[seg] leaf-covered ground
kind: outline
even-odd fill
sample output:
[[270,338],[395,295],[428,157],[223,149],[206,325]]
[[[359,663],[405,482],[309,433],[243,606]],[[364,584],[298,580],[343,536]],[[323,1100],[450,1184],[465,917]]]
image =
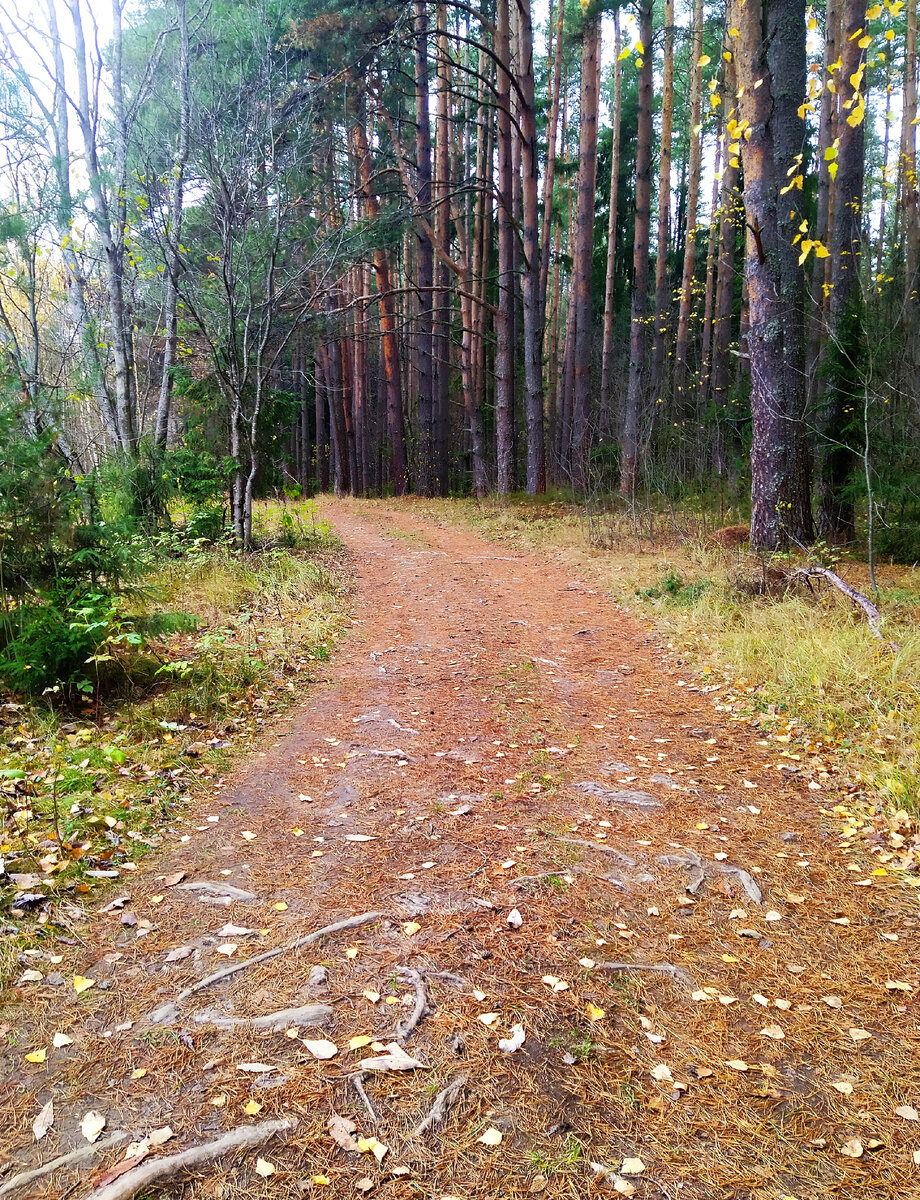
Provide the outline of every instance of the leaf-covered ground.
[[[0,1192],[14,1174],[80,1147],[105,1149],[20,1191],[26,1196],[88,1195],[102,1173],[126,1188],[144,1167],[243,1127],[250,1144],[163,1186],[173,1195],[211,1197],[369,1194],[397,1198],[624,1195],[755,1200],[906,1197],[920,1189],[917,909],[914,888],[827,814],[842,800],[833,762],[795,754],[784,726],[757,729],[717,703],[650,631],[610,605],[590,577],[415,515],[407,505],[327,502],[324,509],[351,552],[356,580],[355,627],[328,667],[326,680],[264,738],[244,769],[207,789],[157,853],[117,880],[104,905],[75,906],[70,933],[37,937],[0,1009],[5,1122],[0,1138]],[[352,918],[362,921],[296,947],[313,932]],[[444,1117],[418,1130],[435,1106]],[[272,1137],[268,1120],[291,1123]]]

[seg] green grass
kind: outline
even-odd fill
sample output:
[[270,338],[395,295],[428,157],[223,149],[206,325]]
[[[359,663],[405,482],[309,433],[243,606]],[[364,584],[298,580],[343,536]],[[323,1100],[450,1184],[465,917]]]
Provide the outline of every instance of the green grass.
[[[244,748],[280,710],[305,694],[317,663],[327,659],[345,620],[347,592],[340,545],[307,505],[294,506],[296,521],[278,505],[256,508],[263,548],[243,558],[225,546],[193,545],[180,552],[174,540],[155,559],[148,590],[162,608],[192,613],[198,624],[155,647],[155,654],[128,664],[131,676],[122,693],[69,712],[40,702],[18,707],[14,723],[0,727],[0,851],[8,876],[0,878],[0,902],[9,905],[14,889],[9,874],[31,876],[27,891],[80,898],[106,885],[86,871],[124,867],[159,846],[161,830],[177,818],[187,800],[226,768],[234,747]],[[8,942],[0,938],[0,979],[16,968],[15,955],[4,953]],[[37,932],[35,909],[19,920],[23,930]]]

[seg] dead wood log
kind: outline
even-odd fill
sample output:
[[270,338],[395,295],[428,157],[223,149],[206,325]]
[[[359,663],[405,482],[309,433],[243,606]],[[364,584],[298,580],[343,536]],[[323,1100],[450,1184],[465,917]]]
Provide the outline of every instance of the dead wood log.
[[383,912],[376,911],[358,915],[328,925],[285,946],[277,947],[223,968],[186,988],[177,995],[174,1001],[163,1004],[149,1014],[147,1020],[152,1024],[171,1023],[178,1018],[178,1005],[190,996],[251,966],[314,943],[326,936],[363,925],[383,917]]
[[233,1150],[260,1146],[276,1134],[294,1129],[299,1122],[296,1118],[262,1122],[256,1125],[240,1127],[229,1131],[214,1140],[172,1155],[149,1159],[110,1183],[88,1193],[83,1200],[130,1200],[142,1190],[150,1186],[159,1187],[164,1181],[182,1173],[198,1169],[213,1162]]
[[457,1101],[465,1089],[469,1078],[467,1074],[462,1074],[457,1077],[437,1095],[428,1114],[424,1119],[409,1135],[410,1139],[418,1137],[441,1124],[446,1117],[450,1109]]
[[23,1187],[37,1179],[43,1178],[57,1170],[72,1166],[127,1141],[131,1135],[126,1131],[115,1131],[106,1138],[93,1144],[85,1145],[71,1152],[50,1160],[46,1163],[13,1176],[0,1186],[0,1197],[5,1196]]

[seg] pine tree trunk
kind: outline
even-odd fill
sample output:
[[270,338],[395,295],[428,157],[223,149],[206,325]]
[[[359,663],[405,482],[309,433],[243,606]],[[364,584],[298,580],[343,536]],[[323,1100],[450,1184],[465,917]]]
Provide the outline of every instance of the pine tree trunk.
[[542,263],[539,238],[538,190],[538,156],[534,85],[533,38],[530,0],[517,0],[517,78],[519,89],[519,121],[521,132],[521,189],[523,266],[522,281],[524,396],[524,415],[526,427],[526,491],[531,495],[544,493],[546,486],[543,367],[543,329],[545,309],[545,291],[541,290]]
[[495,319],[495,372],[496,418],[497,486],[498,494],[506,494],[514,489],[513,433],[513,404],[514,246],[515,235],[512,206],[512,132],[510,104],[511,59],[509,21],[509,0],[497,0],[495,45],[496,65],[496,104],[498,267],[498,309]]
[[639,30],[643,51],[638,84],[638,115],[635,190],[635,205],[629,375],[621,443],[620,493],[625,498],[634,499],[638,484],[641,428],[646,396],[650,259],[649,250],[651,215],[651,169],[653,130],[653,63],[651,47],[653,32],[653,6],[651,0],[641,0]]
[[[865,84],[861,78],[866,59],[857,41],[866,21],[866,0],[843,0],[841,19],[841,68],[837,76],[842,115],[837,128],[837,166],[834,220],[830,252],[832,266],[825,376],[826,415],[823,433],[828,447],[823,460],[819,496],[819,530],[825,538],[844,542],[855,535],[855,503],[848,489],[856,462],[855,441],[860,436],[856,408],[862,390],[863,338],[863,310],[859,273],[860,264],[865,160],[865,127],[859,111]],[[860,86],[854,87],[853,79],[860,79]]]
[[591,376],[592,356],[591,291],[597,152],[601,19],[598,14],[586,16],[583,34],[579,145],[579,163],[575,247],[573,266],[572,303],[574,309],[572,423],[573,482],[577,491],[584,494],[588,485],[588,465],[591,437]]
[[750,123],[751,139],[741,139],[746,217],[749,324],[747,341],[751,375],[752,446],[751,451],[752,505],[751,548],[773,550],[793,539],[804,541],[811,537],[808,477],[801,451],[804,402],[804,274],[798,264],[799,250],[793,242],[798,223],[790,214],[797,205],[780,192],[791,183],[805,134],[800,108],[805,97],[805,0],[749,0],[735,7],[735,19],[740,28],[739,82],[744,89],[741,105],[742,118]]
[[[436,459],[436,423],[434,407],[433,332],[434,256],[432,243],[426,232],[419,228],[416,235],[418,316],[416,343],[418,444],[418,492],[425,497],[435,494]],[[432,201],[432,161],[429,107],[428,36],[428,15],[427,0],[415,0],[416,157],[417,161],[416,204],[427,215]]]
[[917,180],[916,129],[917,107],[917,0],[907,0],[907,24],[904,75],[902,127],[900,154],[900,171],[904,233],[905,297],[915,307],[920,297],[917,282],[917,273],[920,262],[920,193]]
[[688,168],[686,212],[682,279],[674,357],[674,395],[679,407],[684,403],[688,373],[689,325],[692,306],[696,259],[696,231],[701,159],[701,105],[702,71],[701,63],[704,10],[703,0],[694,0],[691,52],[690,113],[690,150]]
[[[440,255],[435,262],[435,325],[433,341],[434,383],[435,462],[438,494],[447,497],[449,489],[449,407],[451,299],[449,287],[450,268]],[[449,45],[447,37],[446,3],[440,0],[436,10],[437,34],[436,137],[433,191],[435,205],[434,230],[437,245],[445,256],[449,251],[450,229],[450,118]]]

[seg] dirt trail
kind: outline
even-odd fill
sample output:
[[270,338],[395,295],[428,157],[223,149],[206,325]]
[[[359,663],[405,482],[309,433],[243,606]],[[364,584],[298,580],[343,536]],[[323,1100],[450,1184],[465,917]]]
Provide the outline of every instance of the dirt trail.
[[[920,1127],[901,1106],[920,1106],[915,903],[897,880],[850,861],[817,811],[839,797],[810,787],[801,762],[721,716],[651,635],[614,608],[584,577],[414,515],[408,506],[324,501],[324,511],[351,550],[356,577],[355,628],[338,649],[324,682],[293,715],[289,728],[197,809],[170,849],[124,880],[124,905],[90,918],[41,970],[61,973],[66,982],[20,985],[21,1013],[0,1056],[7,1118],[0,1139],[0,1190],[13,1173],[85,1144],[78,1123],[91,1108],[136,1139],[168,1124],[175,1133],[159,1155],[271,1118],[297,1119],[294,1133],[203,1170],[180,1194],[198,1197],[349,1195],[436,1197],[584,1196],[611,1190],[590,1168],[641,1158],[644,1171],[619,1177],[622,1195],[767,1200],[920,1195]],[[169,1007],[180,992],[213,972],[369,910],[383,914],[372,922],[257,963]],[[372,1048],[348,1048],[362,1034],[386,1046],[399,1039],[421,1068],[362,1076],[375,1124],[351,1077]],[[80,1196],[123,1152],[114,1148],[17,1195]],[[321,1004],[318,1026],[262,1031],[223,1021]],[[326,1127],[335,1112],[389,1148],[383,1158],[337,1147]],[[466,1077],[442,1125],[412,1138],[437,1093],[460,1076]],[[51,1098],[56,1121],[37,1146],[31,1122]],[[334,1042],[336,1056],[319,1061],[301,1039]],[[236,899],[184,887],[205,882],[246,892]],[[498,1048],[519,1023],[526,1039],[518,1051]],[[95,982],[79,996],[70,983],[74,973]],[[666,970],[604,970],[614,961]],[[497,1148],[478,1140],[489,1128],[503,1135]],[[257,1153],[276,1169],[267,1178],[256,1173]],[[44,1048],[45,1063],[24,1062],[25,1053]],[[420,996],[427,1010],[408,1032]]]

